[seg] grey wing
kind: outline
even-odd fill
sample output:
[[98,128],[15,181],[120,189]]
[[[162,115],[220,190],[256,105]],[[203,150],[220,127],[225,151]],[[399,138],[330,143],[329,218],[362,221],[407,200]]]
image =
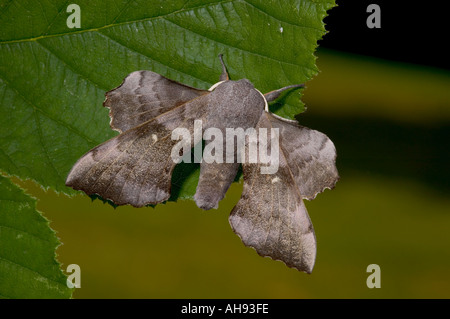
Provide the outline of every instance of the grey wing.
[[123,132],[137,126],[184,103],[208,92],[208,91],[196,89],[166,78],[163,76],[150,71],[137,71],[128,75],[120,86],[106,93],[106,98],[103,106],[110,108],[111,126],[115,131]]
[[323,133],[299,125],[292,121],[279,118],[267,112],[271,127],[279,129],[280,145],[292,172],[295,181],[299,188],[302,198],[310,200],[314,199],[318,193],[323,192],[325,188],[333,189],[339,178],[338,172],[336,166],[336,150],[334,145],[330,139]]
[[78,190],[82,190],[88,194],[99,194],[103,199],[108,199],[118,205],[130,204],[136,207],[163,202],[170,197],[171,181],[172,172],[176,164],[172,159],[171,154],[172,148],[178,141],[171,140],[172,132],[177,127],[188,129],[192,137],[194,120],[201,117],[207,106],[207,96],[201,96],[153,119],[127,131],[94,148],[77,161],[67,177],[66,185]]
[[[264,165],[260,163],[243,163],[244,186],[241,198],[230,214],[229,221],[234,231],[241,239],[246,246],[253,247],[262,256],[268,256],[273,259],[283,261],[287,266],[310,273],[314,266],[316,254],[316,243],[314,230],[296,183],[293,179],[289,164],[285,156],[280,151],[278,171],[273,174],[261,174],[260,168]],[[256,128],[262,127],[271,128],[271,123],[265,111]]]

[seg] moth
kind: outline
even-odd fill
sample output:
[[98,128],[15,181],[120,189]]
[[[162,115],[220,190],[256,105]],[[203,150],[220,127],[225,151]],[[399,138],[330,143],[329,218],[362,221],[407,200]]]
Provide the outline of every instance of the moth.
[[[176,128],[184,128],[194,135],[194,121],[202,120],[202,129],[215,128],[224,133],[229,128],[277,129],[278,137],[277,149],[269,150],[278,152],[278,169],[272,174],[261,174],[261,167],[272,164],[261,160],[242,162],[244,192],[228,218],[233,230],[247,246],[253,247],[259,255],[282,261],[288,266],[311,274],[316,259],[316,240],[314,230],[303,201],[313,199],[326,188],[333,189],[339,177],[335,164],[336,150],[331,140],[323,133],[301,126],[295,121],[285,119],[269,112],[267,105],[279,97],[281,92],[304,85],[292,85],[264,94],[260,93],[247,79],[231,81],[221,55],[219,55],[222,66],[221,80],[209,90],[200,90],[174,81],[151,71],[137,71],[128,75],[120,86],[106,93],[104,106],[110,109],[110,126],[120,134],[89,151],[76,162],[66,179],[66,185],[90,195],[95,194],[118,205],[130,204],[137,207],[164,202],[170,198],[172,173],[176,164],[171,157],[171,151],[178,142],[170,137]],[[194,199],[198,207],[207,210],[218,206],[235,177],[241,164],[237,162],[210,162],[202,161],[200,165],[200,175]],[[247,138],[244,148],[248,151],[253,144],[262,144],[259,140],[250,142]],[[269,145],[274,135],[266,141]],[[205,141],[205,149],[210,141]],[[222,151],[225,155],[225,146]]]

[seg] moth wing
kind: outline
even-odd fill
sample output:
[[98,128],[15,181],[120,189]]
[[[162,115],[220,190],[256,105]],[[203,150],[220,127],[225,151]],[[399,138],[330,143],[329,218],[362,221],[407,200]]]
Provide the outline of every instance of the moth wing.
[[314,199],[318,193],[323,192],[326,188],[333,189],[339,178],[336,166],[336,150],[332,141],[324,133],[298,125],[296,121],[290,121],[267,112],[271,127],[279,129],[280,143],[281,148],[297,185],[303,198],[310,200]]
[[111,127],[120,132],[124,132],[145,122],[176,107],[208,92],[209,91],[196,89],[166,78],[161,75],[151,71],[137,71],[128,75],[120,86],[106,93],[106,98],[103,106],[110,108]]
[[[290,144],[285,148],[286,141],[292,139],[299,139],[297,145],[301,150],[303,143],[309,138],[303,138],[299,136],[305,132],[298,126],[278,119],[268,113],[264,112],[256,128],[279,128],[280,146],[278,170],[273,174],[261,174],[261,167],[268,164],[261,164],[259,160],[255,163],[243,163],[244,186],[241,198],[230,214],[229,221],[234,231],[241,239],[246,246],[252,247],[262,256],[268,256],[273,259],[282,261],[288,266],[311,274],[314,265],[316,254],[316,242],[314,229],[303,201],[304,196],[301,192],[302,188],[299,184],[299,178],[296,174],[300,172],[296,167],[303,164],[295,162],[303,158],[293,157],[287,153],[293,151]],[[321,150],[320,146],[316,148],[306,147],[311,156],[316,152]],[[319,179],[319,187],[312,188],[314,193],[317,189],[322,189],[323,179]],[[308,176],[304,172],[302,176]],[[312,174],[319,174],[306,171]],[[297,133],[292,135],[293,131]]]
[[176,164],[171,157],[172,148],[178,141],[171,138],[174,128],[186,128],[193,135],[194,120],[201,117],[206,113],[207,95],[196,98],[123,133],[94,148],[79,159],[70,172],[65,184],[77,190],[82,190],[88,194],[97,194],[103,198],[108,199],[118,205],[130,204],[136,207],[163,202],[170,197],[171,181],[172,172]]

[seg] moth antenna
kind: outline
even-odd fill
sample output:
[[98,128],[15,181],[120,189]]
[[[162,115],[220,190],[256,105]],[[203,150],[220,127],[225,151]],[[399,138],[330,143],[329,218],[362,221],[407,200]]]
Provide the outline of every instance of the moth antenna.
[[222,74],[220,76],[219,81],[225,81],[229,80],[229,74],[228,76],[227,70],[225,64],[223,60],[223,56],[222,54],[218,54],[220,55],[218,56],[222,65]]
[[283,91],[294,88],[302,88],[306,85],[302,84],[294,84],[296,85],[291,85],[281,88],[277,90],[272,91],[265,94],[264,95],[268,103],[269,102],[273,101],[278,98]]

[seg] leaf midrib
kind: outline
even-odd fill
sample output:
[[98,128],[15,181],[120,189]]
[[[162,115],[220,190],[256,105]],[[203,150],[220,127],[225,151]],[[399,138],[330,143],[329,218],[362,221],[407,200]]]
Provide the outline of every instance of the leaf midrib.
[[[12,44],[16,43],[36,41],[49,38],[59,37],[67,35],[80,34],[91,32],[97,32],[106,29],[123,25],[155,20],[156,19],[160,19],[171,15],[200,8],[209,6],[213,3],[209,3],[199,6],[193,7],[187,8],[189,9],[184,8],[168,13],[162,15],[140,19],[122,22],[114,23],[123,13],[122,11],[118,16],[114,18],[113,23],[100,27],[62,33],[50,34],[46,34],[35,37],[26,38],[4,41],[0,41],[0,45],[5,44]],[[220,4],[237,1],[235,0],[222,0],[224,1],[214,2],[215,5]]]
[[[124,13],[125,9],[120,12],[113,20],[113,22],[107,25],[100,27],[62,33],[50,34],[45,34],[40,36],[34,37],[11,40],[4,41],[0,41],[0,45],[3,44],[10,44],[26,42],[36,41],[44,39],[58,37],[67,35],[88,33],[89,32],[98,32],[106,29],[123,25],[131,24],[165,18],[166,17],[180,13],[194,10],[199,8],[208,7],[212,5],[216,5],[233,2],[240,2],[240,0],[224,0],[222,1],[214,2],[198,6],[187,8],[183,8],[162,15],[140,19],[115,23],[116,20]],[[264,14],[278,21],[282,22],[286,24],[292,25],[303,28],[312,29],[322,32],[324,31],[317,28],[302,25],[298,24],[294,24],[290,22],[282,20],[278,17],[272,15],[251,3],[245,0],[242,0],[242,2],[254,8]],[[58,17],[62,11],[60,10],[51,23],[52,25],[54,21]]]

